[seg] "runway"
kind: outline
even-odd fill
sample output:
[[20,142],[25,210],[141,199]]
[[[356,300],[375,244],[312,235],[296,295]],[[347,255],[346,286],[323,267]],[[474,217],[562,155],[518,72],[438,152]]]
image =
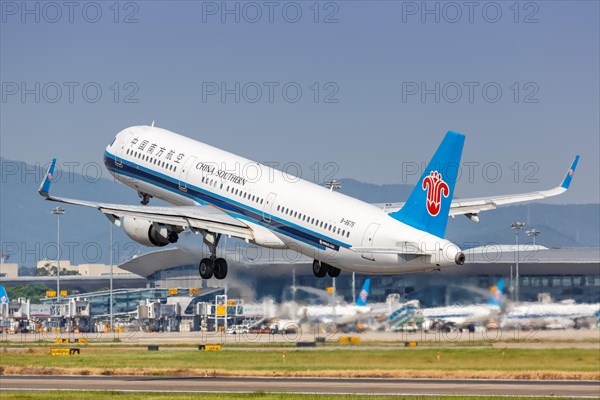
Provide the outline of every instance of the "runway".
[[580,381],[548,381],[478,380],[400,379],[330,379],[308,378],[253,378],[197,377],[148,377],[126,376],[1,376],[1,390],[106,390],[136,392],[251,392],[257,391],[299,393],[360,394],[469,395],[559,396],[590,397],[597,398],[600,388],[600,382]]

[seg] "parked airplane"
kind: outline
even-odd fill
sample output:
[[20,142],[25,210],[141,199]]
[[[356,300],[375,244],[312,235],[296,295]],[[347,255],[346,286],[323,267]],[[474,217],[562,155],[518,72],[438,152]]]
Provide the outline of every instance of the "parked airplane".
[[600,303],[592,304],[577,304],[571,300],[552,303],[522,303],[514,304],[501,322],[501,326],[512,327],[517,325],[530,328],[562,329],[574,327],[593,326],[597,325],[598,317],[600,314]]
[[482,323],[496,318],[501,313],[502,296],[502,292],[504,288],[504,280],[500,279],[496,285],[490,287],[490,300],[485,304],[459,305],[442,307],[426,308],[421,310],[424,320],[423,327],[428,330],[433,324],[438,323],[449,324],[461,326],[471,324]]
[[[463,214],[475,221],[479,212],[501,205],[545,198],[563,193],[569,187],[578,159],[577,155],[560,186],[552,189],[523,194],[474,199],[452,200],[465,137],[460,133],[448,132],[405,204],[387,204],[382,208],[300,179],[290,182],[289,176],[272,168],[166,130],[152,126],[134,126],[119,132],[105,150],[103,162],[116,179],[136,190],[142,199],[142,205],[107,204],[52,196],[49,192],[56,165],[54,158],[38,192],[48,200],[97,208],[116,226],[121,226],[132,239],[146,246],[163,246],[177,241],[179,233],[186,229],[202,235],[211,255],[199,262],[199,272],[202,278],[226,278],[228,268],[225,259],[215,256],[221,235],[237,237],[264,247],[293,249],[313,259],[313,272],[316,277],[338,276],[341,269],[370,274],[396,274],[439,269],[464,264],[465,256],[458,246],[444,238],[448,216]],[[153,196],[175,205],[168,207],[147,206]]]
[[366,314],[372,311],[371,307],[367,306],[370,283],[370,278],[366,278],[355,304],[312,305],[300,307],[297,312],[297,316],[303,320],[316,321],[327,323],[332,322],[341,323],[345,323],[349,320],[354,321],[358,319],[361,314]]

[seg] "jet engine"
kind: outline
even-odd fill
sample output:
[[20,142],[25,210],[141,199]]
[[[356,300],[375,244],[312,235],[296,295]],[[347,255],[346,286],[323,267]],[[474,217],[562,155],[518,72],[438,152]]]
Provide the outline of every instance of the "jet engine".
[[175,231],[170,229],[165,225],[154,223],[149,220],[130,217],[123,217],[123,227],[126,234],[136,242],[149,247],[161,247],[171,243],[175,243],[178,239],[178,233]]

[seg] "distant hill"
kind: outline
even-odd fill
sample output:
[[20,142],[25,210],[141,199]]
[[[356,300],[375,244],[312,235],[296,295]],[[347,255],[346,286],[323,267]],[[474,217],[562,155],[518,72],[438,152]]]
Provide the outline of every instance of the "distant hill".
[[[481,223],[474,223],[461,216],[449,221],[447,237],[463,246],[492,243],[514,243],[514,235],[509,225],[518,219],[526,222],[528,228],[534,227],[542,232],[537,243],[550,247],[600,247],[600,205],[555,205],[535,204],[507,207],[481,213]],[[43,200],[36,192],[46,168],[0,158],[2,166],[2,177],[0,193],[0,241],[2,245],[2,253],[11,254],[10,262],[16,262],[23,266],[35,266],[37,260],[45,258],[52,259],[56,258],[56,217],[49,212],[59,204]],[[67,211],[61,218],[61,241],[63,245],[63,258],[70,258],[73,263],[108,262],[108,236],[109,222],[102,214],[92,209],[62,205]],[[129,188],[110,179],[103,166],[99,165],[89,169],[89,176],[63,174],[53,186],[53,191],[62,196],[101,201],[137,204],[139,200],[135,192]],[[342,193],[370,202],[404,201],[413,187],[399,184],[377,185],[359,182],[351,179],[342,179]],[[114,238],[119,244],[117,259],[129,258],[138,251],[144,253],[150,249],[133,247],[130,240],[121,229],[114,228]],[[101,168],[103,178],[96,181],[93,177],[98,173],[97,168]]]

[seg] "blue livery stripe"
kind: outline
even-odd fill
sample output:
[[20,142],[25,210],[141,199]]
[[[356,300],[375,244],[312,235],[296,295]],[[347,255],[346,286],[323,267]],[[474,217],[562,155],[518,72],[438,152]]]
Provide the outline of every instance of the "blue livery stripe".
[[181,181],[185,187],[185,191],[180,188],[180,181],[154,170],[121,158],[119,166],[116,161],[116,157],[105,150],[104,164],[109,170],[117,174],[141,180],[190,199],[200,204],[211,204],[234,217],[264,226],[300,241],[323,250],[327,248],[339,251],[340,247],[351,247],[347,244],[319,234],[311,230],[270,214],[270,221],[264,221],[262,211],[238,202],[234,200]]

